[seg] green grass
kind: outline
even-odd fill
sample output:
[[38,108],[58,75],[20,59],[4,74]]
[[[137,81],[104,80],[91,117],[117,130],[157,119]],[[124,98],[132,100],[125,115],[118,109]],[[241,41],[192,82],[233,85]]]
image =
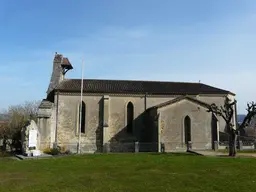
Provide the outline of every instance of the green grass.
[[256,150],[240,150],[242,151],[237,151],[237,153],[255,153],[256,155]]
[[12,154],[7,152],[2,152],[0,149],[0,158],[3,157],[8,157],[12,156]]
[[27,160],[21,161],[0,159],[0,191],[17,191],[21,192],[38,191],[42,192],[61,191],[68,191],[73,192],[77,191],[96,192],[101,191],[105,192],[109,191],[118,192],[146,192],[150,191],[154,192],[163,191],[186,192],[219,192],[227,191],[238,192],[247,191],[245,192],[255,191],[256,187],[256,159],[250,158],[223,158],[188,155],[158,154],[105,154],[103,155],[88,155],[36,160]]
[[[256,150],[252,149],[248,149],[244,150],[237,150],[237,154],[242,153],[255,153],[256,155]],[[218,150],[218,152],[227,153],[229,153],[228,149],[222,149]]]

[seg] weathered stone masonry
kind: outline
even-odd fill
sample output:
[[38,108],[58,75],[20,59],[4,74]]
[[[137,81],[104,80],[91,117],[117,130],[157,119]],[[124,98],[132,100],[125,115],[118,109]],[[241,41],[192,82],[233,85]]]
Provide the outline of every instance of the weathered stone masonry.
[[[191,123],[191,139],[194,148],[212,148],[212,143],[213,137],[218,139],[218,131],[224,132],[225,123],[222,119],[217,117],[217,121],[213,123],[213,115],[207,112],[207,107],[212,103],[219,105],[223,105],[226,96],[234,98],[233,93],[206,85],[197,83],[154,82],[146,81],[129,81],[107,80],[84,80],[84,92],[83,101],[85,104],[85,119],[85,132],[81,134],[82,152],[86,152],[120,151],[130,150],[134,146],[134,142],[153,144],[150,150],[154,150],[159,151],[161,142],[165,143],[166,151],[168,151],[187,148],[184,145],[184,119],[188,116]],[[46,99],[44,100],[39,108],[39,127],[41,131],[41,142],[44,143],[43,147],[49,146],[51,147],[55,144],[65,146],[73,152],[77,151],[79,124],[80,88],[81,80],[73,79],[66,79],[65,74],[68,70],[73,68],[68,59],[57,53],[54,60],[53,72]],[[127,110],[128,103],[132,103],[133,111],[132,133],[127,132],[128,117]],[[117,143],[124,143],[117,147]],[[145,144],[144,150],[148,149]],[[212,130],[214,125],[215,132]]]

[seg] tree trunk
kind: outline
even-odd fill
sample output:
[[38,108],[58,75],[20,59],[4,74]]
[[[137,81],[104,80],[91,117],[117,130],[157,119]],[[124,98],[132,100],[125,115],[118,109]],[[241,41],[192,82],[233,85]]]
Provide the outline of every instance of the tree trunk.
[[235,133],[236,132],[232,130],[231,132],[230,130],[229,137],[229,156],[234,156],[232,157],[236,156],[236,150],[237,136]]

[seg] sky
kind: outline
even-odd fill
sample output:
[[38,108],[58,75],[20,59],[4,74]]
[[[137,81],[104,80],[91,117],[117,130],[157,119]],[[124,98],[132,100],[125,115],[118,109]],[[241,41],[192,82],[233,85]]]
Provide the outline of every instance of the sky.
[[256,100],[255,74],[256,70],[256,0],[250,0],[128,0],[124,1],[118,0],[46,0],[42,1],[26,0],[0,0],[0,109],[5,109],[12,105],[21,104],[27,101],[44,99],[51,75],[54,53],[58,52],[69,58],[74,68],[67,73],[67,78],[80,78],[82,57],[85,62],[84,78],[96,79],[116,79],[143,80],[200,82],[235,92],[238,103],[238,113],[245,113],[246,102]]

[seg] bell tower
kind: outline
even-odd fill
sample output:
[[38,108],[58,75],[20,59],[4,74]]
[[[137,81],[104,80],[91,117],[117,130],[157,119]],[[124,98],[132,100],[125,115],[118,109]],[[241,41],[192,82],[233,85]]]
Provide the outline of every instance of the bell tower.
[[49,86],[47,92],[47,96],[53,90],[64,80],[65,76],[65,75],[69,70],[73,69],[72,65],[71,64],[68,59],[68,58],[62,56],[64,55],[60,54],[59,55],[56,51],[55,56],[53,62],[53,69],[51,78]]

